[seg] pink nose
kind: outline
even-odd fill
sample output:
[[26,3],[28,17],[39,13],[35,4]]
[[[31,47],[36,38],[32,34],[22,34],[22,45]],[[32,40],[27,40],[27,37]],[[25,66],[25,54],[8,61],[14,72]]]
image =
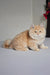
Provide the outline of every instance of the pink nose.
[[39,35],[39,33],[36,34]]

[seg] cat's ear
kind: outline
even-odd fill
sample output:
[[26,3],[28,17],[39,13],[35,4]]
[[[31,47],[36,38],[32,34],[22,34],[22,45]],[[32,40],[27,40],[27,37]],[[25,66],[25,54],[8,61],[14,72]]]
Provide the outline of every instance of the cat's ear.
[[34,24],[33,25],[32,23],[31,28],[34,28]]
[[42,27],[44,27],[44,24],[42,23],[39,25]]

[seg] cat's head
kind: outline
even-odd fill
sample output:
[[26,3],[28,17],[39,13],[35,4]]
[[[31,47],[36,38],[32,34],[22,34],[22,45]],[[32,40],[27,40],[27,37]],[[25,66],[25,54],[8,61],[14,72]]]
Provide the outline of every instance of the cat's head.
[[43,24],[39,24],[41,25],[32,25],[29,30],[29,34],[32,39],[40,39],[45,37],[46,35],[46,31]]

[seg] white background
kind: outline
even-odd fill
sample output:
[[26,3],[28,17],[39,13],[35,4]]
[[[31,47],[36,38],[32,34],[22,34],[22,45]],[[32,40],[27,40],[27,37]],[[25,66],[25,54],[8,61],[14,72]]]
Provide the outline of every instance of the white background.
[[37,24],[41,23],[40,22],[40,18],[44,11],[44,8],[45,0],[0,0],[0,41],[6,40],[7,39],[12,38],[17,34],[29,28],[32,23]]

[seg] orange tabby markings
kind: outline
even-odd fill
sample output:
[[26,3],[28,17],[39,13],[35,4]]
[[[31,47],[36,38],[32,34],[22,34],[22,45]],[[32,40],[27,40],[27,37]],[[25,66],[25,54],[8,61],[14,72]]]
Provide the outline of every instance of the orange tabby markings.
[[40,48],[48,48],[46,46],[42,46],[43,43],[45,39],[46,31],[44,27],[39,25],[35,25],[34,27],[30,27],[30,29],[23,32],[15,36],[15,38],[10,41],[11,40],[6,40],[3,45],[4,48],[12,48],[16,50],[27,51],[28,49],[28,47],[32,49],[32,50],[39,51],[40,50],[38,46],[40,46]]

